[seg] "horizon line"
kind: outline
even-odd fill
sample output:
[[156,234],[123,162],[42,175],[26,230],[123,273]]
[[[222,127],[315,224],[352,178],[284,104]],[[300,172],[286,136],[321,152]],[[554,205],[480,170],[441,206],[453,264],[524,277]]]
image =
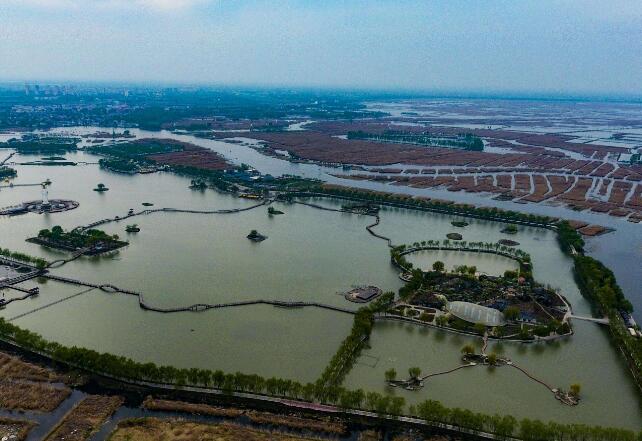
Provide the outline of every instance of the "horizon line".
[[173,89],[178,88],[195,88],[217,90],[231,89],[240,90],[277,90],[319,92],[336,92],[378,95],[386,95],[391,97],[426,98],[493,99],[572,101],[610,101],[638,103],[642,102],[642,93],[603,91],[575,91],[529,90],[474,89],[473,88],[455,89],[439,88],[435,89],[425,88],[417,88],[365,86],[361,87],[345,85],[306,85],[234,83],[221,83],[201,81],[117,80],[44,79],[7,79],[0,78],[0,88],[11,85],[21,87],[38,84],[48,86],[95,86],[128,87]]

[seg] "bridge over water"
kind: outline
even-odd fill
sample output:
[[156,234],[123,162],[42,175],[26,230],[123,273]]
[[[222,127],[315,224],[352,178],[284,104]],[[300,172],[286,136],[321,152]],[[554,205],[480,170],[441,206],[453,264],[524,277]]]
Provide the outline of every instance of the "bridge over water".
[[610,321],[607,317],[602,318],[598,318],[585,316],[579,316],[570,314],[572,315],[568,316],[572,319],[574,319],[596,323],[598,324],[609,325]]

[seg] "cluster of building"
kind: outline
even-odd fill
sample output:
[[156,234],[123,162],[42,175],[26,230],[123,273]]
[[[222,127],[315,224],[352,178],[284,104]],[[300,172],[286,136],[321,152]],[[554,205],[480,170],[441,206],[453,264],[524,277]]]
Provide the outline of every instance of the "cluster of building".
[[636,322],[631,314],[625,311],[620,311],[620,314],[626,325],[631,336],[634,337],[642,338],[642,331],[640,331],[638,326]]

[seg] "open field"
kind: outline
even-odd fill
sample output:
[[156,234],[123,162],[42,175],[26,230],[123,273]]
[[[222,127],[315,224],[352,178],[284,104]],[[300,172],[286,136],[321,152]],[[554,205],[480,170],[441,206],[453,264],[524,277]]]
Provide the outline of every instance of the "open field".
[[221,156],[211,150],[191,145],[184,148],[184,150],[176,152],[161,153],[147,156],[147,158],[161,165],[172,165],[187,166],[210,170],[224,170],[232,168],[230,164],[225,161]]
[[60,381],[60,378],[58,374],[51,370],[34,364],[25,362],[17,357],[0,352],[0,378],[4,379],[23,380],[38,382],[49,382]]
[[148,396],[141,406],[148,410],[169,411],[183,412],[195,414],[234,418],[240,416],[245,412],[241,410],[233,408],[227,408],[198,403],[191,403],[180,401],[158,399]]
[[29,421],[5,418],[0,418],[0,439],[6,439],[12,441],[23,441],[31,429],[35,424]]
[[[444,188],[450,191],[463,191],[471,193],[492,193],[503,199],[511,199],[523,203],[537,203],[542,202],[561,203],[577,210],[588,210],[600,213],[607,213],[612,216],[626,217],[634,223],[642,214],[641,202],[642,184],[623,181],[614,181],[609,185],[611,193],[607,201],[602,194],[599,199],[591,189],[599,186],[592,177],[567,177],[563,176],[515,173],[504,178],[500,182],[499,178],[507,175],[497,175],[497,186],[491,176],[476,174],[467,176],[459,174],[444,174],[444,170],[439,170],[439,176],[422,171],[429,176],[415,176],[383,174],[360,174],[346,175],[338,173],[333,176],[351,180],[369,180],[389,183],[393,185],[420,188]],[[506,186],[512,181],[512,187]]]
[[122,405],[124,400],[120,397],[113,396],[111,397],[94,395],[90,395],[85,398],[75,407],[70,411],[60,423],[46,438],[47,441],[80,441],[88,439],[115,410]]
[[228,441],[303,441],[315,439],[304,437],[274,432],[260,431],[230,424],[202,424],[178,420],[162,420],[151,418],[122,421],[108,440],[113,441],[198,441],[205,440]]
[[[368,179],[417,188],[438,188],[475,193],[488,193],[525,203],[561,203],[578,210],[589,210],[637,221],[641,210],[639,194],[642,190],[642,165],[618,162],[619,155],[630,152],[633,144],[613,145],[608,141],[601,145],[598,141],[583,142],[579,135],[560,133],[534,133],[535,128],[529,126],[507,129],[458,126],[451,121],[440,118],[411,117],[406,116],[369,120],[345,121],[322,121],[307,125],[305,131],[293,132],[254,132],[236,135],[252,138],[264,142],[268,152],[288,151],[291,159],[326,163],[359,165],[358,169],[369,172],[359,175],[340,174],[335,176],[350,179]],[[411,137],[420,134],[438,139],[469,134],[483,139],[486,145],[484,151],[467,151],[445,147],[424,146],[370,139],[386,133]],[[348,139],[350,133],[362,133],[361,139]]]
[[253,410],[249,411],[233,408],[226,408],[204,404],[200,404],[169,400],[155,399],[150,396],[143,402],[143,407],[150,410],[155,410],[179,412],[183,412],[192,414],[234,418],[244,415],[251,421],[257,424],[287,427],[292,429],[307,430],[337,434],[341,434],[345,433],[347,428],[344,423],[327,418],[318,419],[306,418],[294,415],[282,415],[266,412],[255,411]]
[[59,406],[61,402],[69,396],[71,392],[68,388],[48,385],[20,382],[2,379],[0,382],[0,408],[15,410],[30,410],[44,412],[50,412]]

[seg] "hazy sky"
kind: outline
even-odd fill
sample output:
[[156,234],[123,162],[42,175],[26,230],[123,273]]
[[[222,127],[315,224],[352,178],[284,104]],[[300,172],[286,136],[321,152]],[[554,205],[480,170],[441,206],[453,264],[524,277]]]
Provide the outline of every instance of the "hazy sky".
[[617,93],[642,95],[642,0],[489,0],[397,1],[277,0],[270,1],[216,0],[0,0],[0,79],[25,81],[42,80],[144,81],[194,83],[350,87],[396,89],[487,91],[537,91],[561,93]]

